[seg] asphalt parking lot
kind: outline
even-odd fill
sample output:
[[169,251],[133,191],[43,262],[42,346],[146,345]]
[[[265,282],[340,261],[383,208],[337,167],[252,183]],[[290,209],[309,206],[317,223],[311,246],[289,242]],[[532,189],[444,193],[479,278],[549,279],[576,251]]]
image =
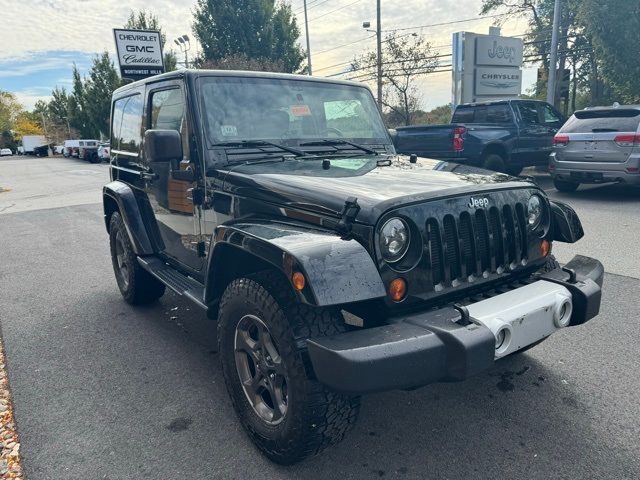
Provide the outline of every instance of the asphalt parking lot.
[[548,178],[538,173],[539,183],[554,197],[572,204],[581,216],[587,236],[576,245],[555,245],[557,257],[566,262],[577,252],[600,258],[607,272],[601,315],[586,325],[562,331],[530,352],[499,362],[492,370],[461,384],[438,384],[410,392],[391,392],[364,397],[358,426],[343,443],[294,467],[278,467],[262,457],[240,429],[227,396],[207,320],[179,297],[169,292],[155,306],[133,308],[122,300],[113,277],[99,191],[108,178],[108,166],[58,158],[12,158],[0,160],[0,319],[26,474],[29,479],[198,479],[225,478],[298,479],[421,478],[640,479],[640,376],[638,372],[638,292],[640,288],[639,223],[640,191],[616,186],[595,186],[570,194],[555,193]]

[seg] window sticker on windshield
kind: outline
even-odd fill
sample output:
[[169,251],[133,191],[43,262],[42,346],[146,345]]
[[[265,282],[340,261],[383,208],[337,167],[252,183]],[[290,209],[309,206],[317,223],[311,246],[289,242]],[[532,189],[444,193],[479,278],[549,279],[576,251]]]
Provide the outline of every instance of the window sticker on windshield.
[[236,126],[232,125],[221,125],[220,130],[221,128],[221,134],[224,136],[236,136],[238,135]]
[[305,116],[309,116],[311,115],[311,111],[308,105],[291,105],[290,110],[292,115],[298,117]]
[[362,159],[345,159],[341,160],[331,160],[331,166],[334,167],[343,168],[349,170],[357,170],[367,164],[368,160]]

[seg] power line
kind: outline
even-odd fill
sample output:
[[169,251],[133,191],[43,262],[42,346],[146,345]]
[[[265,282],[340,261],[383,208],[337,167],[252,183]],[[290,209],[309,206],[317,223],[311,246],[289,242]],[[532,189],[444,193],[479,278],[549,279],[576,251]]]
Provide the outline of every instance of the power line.
[[386,31],[402,31],[433,27],[440,26],[444,26],[453,24],[462,23],[473,21],[483,20],[493,18],[509,15],[507,12],[502,14],[498,14],[480,17],[471,18],[462,20],[452,21],[430,24],[409,27],[405,27],[385,30]]
[[[324,0],[319,3],[316,3],[320,1],[321,0],[311,0],[307,5],[307,10],[310,10],[318,6],[328,2],[330,0]],[[300,6],[292,13],[296,14],[300,13],[304,11],[304,6]]]
[[375,33],[374,35],[367,36],[351,42],[339,45],[322,51],[317,52],[313,55],[317,55],[325,53],[332,51],[361,42],[368,39],[375,37]]
[[340,10],[342,10],[362,1],[363,0],[355,0],[355,1],[351,3],[335,9],[328,12],[320,15],[309,20],[309,22],[312,22],[316,20],[331,14]]

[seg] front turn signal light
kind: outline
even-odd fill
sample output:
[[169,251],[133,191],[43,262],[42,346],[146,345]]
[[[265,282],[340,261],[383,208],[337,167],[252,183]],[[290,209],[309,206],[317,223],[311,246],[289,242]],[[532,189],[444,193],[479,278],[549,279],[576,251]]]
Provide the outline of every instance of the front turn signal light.
[[549,241],[545,239],[541,241],[541,252],[543,257],[545,257],[550,253],[551,245]]
[[389,296],[393,301],[398,302],[404,299],[407,291],[407,287],[405,279],[400,278],[396,278],[389,284],[388,288],[388,292]]
[[297,271],[293,273],[292,278],[292,283],[295,289],[299,291],[301,291],[304,289],[306,281],[304,275],[300,272]]

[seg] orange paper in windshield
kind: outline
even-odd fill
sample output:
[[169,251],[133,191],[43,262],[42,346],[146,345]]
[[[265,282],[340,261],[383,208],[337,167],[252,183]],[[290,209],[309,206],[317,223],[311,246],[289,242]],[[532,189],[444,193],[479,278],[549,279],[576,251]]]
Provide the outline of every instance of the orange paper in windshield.
[[299,117],[304,116],[309,116],[311,115],[311,111],[308,105],[294,105],[290,107],[290,111],[292,115]]

